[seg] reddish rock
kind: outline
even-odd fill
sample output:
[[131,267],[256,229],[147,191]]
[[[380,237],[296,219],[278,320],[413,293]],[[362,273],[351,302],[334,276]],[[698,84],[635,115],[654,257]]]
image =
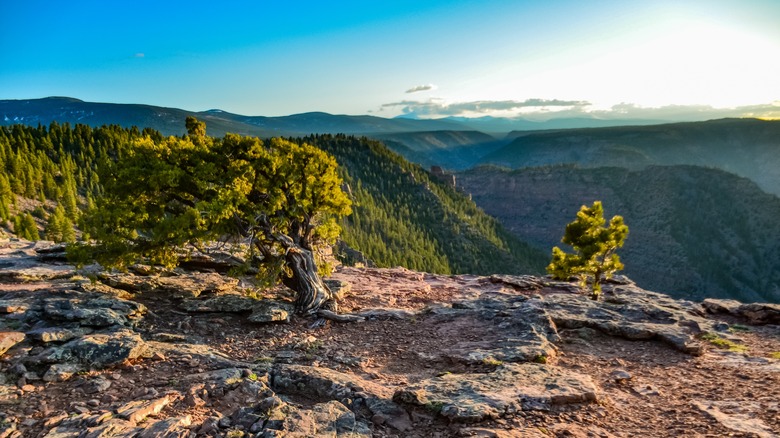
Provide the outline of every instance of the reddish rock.
[[15,345],[21,342],[25,339],[25,334],[20,332],[12,331],[2,331],[0,334],[0,355],[4,354],[8,350]]

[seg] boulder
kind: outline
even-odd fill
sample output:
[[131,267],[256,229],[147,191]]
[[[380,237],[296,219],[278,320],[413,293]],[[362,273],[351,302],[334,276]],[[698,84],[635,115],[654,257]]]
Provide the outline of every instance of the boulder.
[[281,322],[289,322],[290,318],[294,311],[294,305],[288,302],[269,300],[262,300],[260,301],[256,301],[252,309],[252,313],[248,318],[249,321],[258,323]]
[[735,300],[707,298],[701,303],[702,307],[710,313],[717,314],[730,314],[734,316],[746,318],[748,323],[753,325],[776,324],[780,324],[780,304],[766,303],[752,303],[744,304]]
[[328,288],[332,293],[336,300],[340,300],[350,293],[352,289],[352,285],[348,282],[344,280],[338,279],[324,279],[323,282]]
[[749,323],[755,325],[771,324],[780,325],[780,304],[762,303],[751,303],[741,305],[738,310],[739,314],[747,318]]
[[55,364],[51,365],[43,376],[43,380],[47,382],[59,382],[68,380],[75,374],[82,370],[82,367],[76,364],[65,363],[61,364]]

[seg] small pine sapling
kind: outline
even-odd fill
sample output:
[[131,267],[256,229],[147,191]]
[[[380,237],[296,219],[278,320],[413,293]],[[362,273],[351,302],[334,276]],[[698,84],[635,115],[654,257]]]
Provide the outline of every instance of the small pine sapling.
[[597,300],[601,292],[601,283],[604,278],[609,278],[624,267],[615,251],[623,245],[628,233],[628,229],[621,216],[614,216],[610,221],[609,226],[605,226],[602,203],[596,200],[591,207],[583,205],[580,209],[575,220],[567,225],[561,242],[574,248],[575,254],[568,253],[555,246],[552,251],[552,260],[547,268],[547,272],[557,279],[567,279],[572,276],[579,277],[582,286],[590,289],[592,299]]

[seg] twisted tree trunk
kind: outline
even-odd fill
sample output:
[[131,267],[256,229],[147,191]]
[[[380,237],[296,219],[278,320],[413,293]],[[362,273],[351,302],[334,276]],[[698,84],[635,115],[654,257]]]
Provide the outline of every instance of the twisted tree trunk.
[[324,306],[336,311],[333,294],[323,282],[319,276],[312,252],[299,246],[295,245],[288,248],[285,257],[286,264],[292,272],[292,276],[284,276],[283,283],[297,293],[295,304],[296,313],[307,314],[315,313]]

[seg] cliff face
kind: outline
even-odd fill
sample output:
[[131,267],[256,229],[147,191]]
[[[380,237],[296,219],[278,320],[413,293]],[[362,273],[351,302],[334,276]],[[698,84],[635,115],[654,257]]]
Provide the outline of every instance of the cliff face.
[[728,297],[742,300],[780,302],[780,244],[776,236],[780,235],[780,199],[762,191],[751,181],[722,171],[690,166],[654,166],[637,171],[615,168],[580,169],[569,165],[511,171],[484,167],[457,174],[459,184],[481,208],[498,219],[517,236],[547,251],[559,244],[565,225],[573,219],[580,206],[598,200],[603,201],[607,216],[622,214],[631,231],[620,255],[626,266],[625,273],[644,287],[687,298]]

